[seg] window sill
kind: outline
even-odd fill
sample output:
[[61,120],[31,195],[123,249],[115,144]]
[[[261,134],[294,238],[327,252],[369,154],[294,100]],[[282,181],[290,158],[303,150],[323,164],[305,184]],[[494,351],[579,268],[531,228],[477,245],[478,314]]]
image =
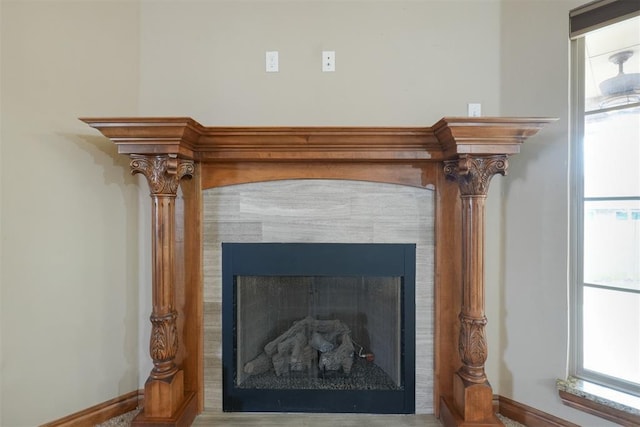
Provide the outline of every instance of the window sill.
[[624,426],[636,426],[640,425],[640,398],[573,377],[569,377],[566,381],[558,379],[556,382],[560,397],[564,404],[574,408],[606,419]]

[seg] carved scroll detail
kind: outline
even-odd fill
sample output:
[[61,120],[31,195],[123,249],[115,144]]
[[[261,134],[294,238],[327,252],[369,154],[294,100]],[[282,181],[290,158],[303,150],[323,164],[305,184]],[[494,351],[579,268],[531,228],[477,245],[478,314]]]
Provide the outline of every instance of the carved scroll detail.
[[484,157],[471,157],[468,155],[463,155],[458,159],[445,162],[444,172],[447,177],[458,182],[462,196],[476,196],[481,195],[486,196],[491,178],[498,173],[506,175],[508,167],[508,159],[506,155],[500,155]]
[[478,318],[467,316],[461,313],[459,317],[461,326],[459,338],[459,352],[463,365],[459,374],[469,381],[479,383],[485,382],[486,378],[484,371],[484,364],[486,361],[488,352],[485,331],[485,327],[487,323],[486,317]]
[[183,177],[191,177],[194,172],[194,165],[193,161],[180,159],[170,155],[154,156],[132,155],[130,165],[132,174],[141,173],[146,177],[152,194],[176,194],[177,189],[180,181]]

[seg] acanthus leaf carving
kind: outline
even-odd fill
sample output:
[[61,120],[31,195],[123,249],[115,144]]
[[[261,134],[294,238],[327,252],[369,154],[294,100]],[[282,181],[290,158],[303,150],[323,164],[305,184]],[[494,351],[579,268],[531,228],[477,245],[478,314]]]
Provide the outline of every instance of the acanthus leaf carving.
[[184,177],[191,177],[194,172],[194,163],[190,160],[179,159],[172,155],[164,155],[152,156],[138,155],[132,154],[130,165],[132,174],[141,173],[146,177],[152,194],[162,194],[175,195],[180,181]]
[[473,382],[481,383],[487,380],[484,371],[484,364],[488,356],[485,328],[487,321],[486,317],[479,318],[467,316],[460,314],[459,318],[461,327],[459,338],[459,353],[464,366],[461,369],[461,375],[466,379]]
[[477,195],[486,196],[489,186],[492,177],[496,174],[506,175],[508,167],[508,157],[505,155],[483,156],[473,157],[469,155],[462,155],[459,159],[453,160],[445,161],[444,172],[447,177],[458,182],[460,190],[462,196],[475,196]]
[[164,315],[152,315],[150,318],[152,325],[150,344],[150,354],[153,360],[154,366],[152,372],[152,376],[159,377],[170,376],[176,369],[175,365],[173,362],[178,350],[177,312],[174,310]]

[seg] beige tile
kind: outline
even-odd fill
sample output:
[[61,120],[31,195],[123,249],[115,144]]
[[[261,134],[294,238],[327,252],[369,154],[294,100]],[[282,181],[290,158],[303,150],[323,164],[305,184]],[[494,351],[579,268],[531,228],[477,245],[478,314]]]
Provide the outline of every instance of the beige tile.
[[437,427],[442,425],[433,415],[381,415],[359,414],[260,414],[238,413],[203,413],[196,420],[192,426],[197,427],[213,426],[218,427],[324,427],[330,426],[351,427]]

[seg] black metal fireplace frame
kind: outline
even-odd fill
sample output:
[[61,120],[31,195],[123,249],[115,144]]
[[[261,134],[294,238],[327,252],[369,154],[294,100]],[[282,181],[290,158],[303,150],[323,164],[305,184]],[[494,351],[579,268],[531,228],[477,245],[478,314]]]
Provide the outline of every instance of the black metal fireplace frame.
[[[288,243],[222,243],[222,257],[223,411],[228,412],[309,412],[407,414],[415,412],[415,284],[416,244]],[[401,390],[262,390],[237,388],[235,384],[236,373],[234,347],[236,336],[234,327],[235,311],[235,280],[237,276],[342,276],[401,277],[402,320],[401,337],[402,355]]]

